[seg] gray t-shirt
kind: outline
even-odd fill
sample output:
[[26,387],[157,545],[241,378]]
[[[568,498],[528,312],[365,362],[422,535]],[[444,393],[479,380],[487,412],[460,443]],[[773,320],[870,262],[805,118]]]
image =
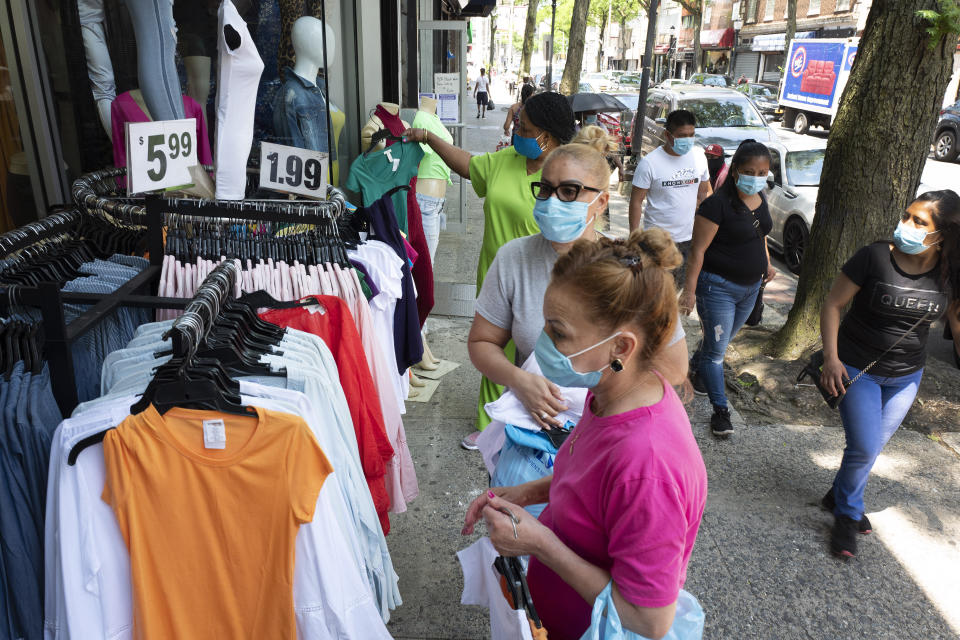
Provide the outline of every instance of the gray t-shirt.
[[[518,350],[516,362],[523,363],[534,350],[536,342],[544,326],[543,313],[543,299],[558,255],[550,242],[541,233],[511,240],[499,249],[488,271],[476,303],[476,311],[488,321],[501,329],[509,330]],[[673,344],[686,337],[678,318],[675,332],[669,344]]]

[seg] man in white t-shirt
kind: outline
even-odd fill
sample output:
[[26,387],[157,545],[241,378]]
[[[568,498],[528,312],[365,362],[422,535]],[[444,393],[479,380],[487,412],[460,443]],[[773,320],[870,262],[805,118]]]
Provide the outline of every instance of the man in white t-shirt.
[[485,114],[489,100],[489,86],[490,82],[489,77],[486,75],[485,68],[480,68],[480,75],[475,84],[474,96],[476,97],[478,110],[477,114],[477,118],[485,118]]
[[[703,149],[694,146],[695,126],[696,122],[694,114],[686,110],[675,110],[667,116],[665,127],[665,143],[649,153],[640,160],[635,171],[629,209],[629,223],[631,231],[642,228],[658,227],[669,233],[683,255],[684,264],[675,275],[677,282],[682,284],[691,240],[695,213],[700,203],[712,193],[708,165]],[[644,200],[647,200],[645,212],[643,206]]]

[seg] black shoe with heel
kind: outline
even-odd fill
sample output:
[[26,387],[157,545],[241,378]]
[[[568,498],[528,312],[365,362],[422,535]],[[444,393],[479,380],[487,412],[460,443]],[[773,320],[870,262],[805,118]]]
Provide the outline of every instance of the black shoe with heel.
[[[821,504],[822,508],[832,514],[835,510],[836,504],[832,489],[832,487],[821,500]],[[865,535],[872,533],[872,527],[870,521],[865,514],[858,523],[858,533]]]

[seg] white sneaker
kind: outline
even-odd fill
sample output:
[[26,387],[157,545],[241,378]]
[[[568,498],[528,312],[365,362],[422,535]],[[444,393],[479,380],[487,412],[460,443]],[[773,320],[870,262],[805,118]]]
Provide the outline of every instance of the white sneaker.
[[474,450],[478,450],[477,439],[481,433],[480,431],[476,431],[463,438],[460,444],[462,448],[473,451]]

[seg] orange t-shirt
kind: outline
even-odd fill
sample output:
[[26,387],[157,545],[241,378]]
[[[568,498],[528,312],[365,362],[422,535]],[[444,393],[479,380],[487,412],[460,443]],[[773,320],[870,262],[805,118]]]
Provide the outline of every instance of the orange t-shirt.
[[262,638],[296,638],[293,596],[295,542],[299,524],[311,522],[320,489],[332,467],[305,422],[298,416],[256,408],[256,416],[247,417],[219,412],[174,408],[161,416],[153,406],[125,420],[103,440],[106,475],[102,499],[112,507],[129,551],[134,598],[134,631],[137,638],[155,639]]

